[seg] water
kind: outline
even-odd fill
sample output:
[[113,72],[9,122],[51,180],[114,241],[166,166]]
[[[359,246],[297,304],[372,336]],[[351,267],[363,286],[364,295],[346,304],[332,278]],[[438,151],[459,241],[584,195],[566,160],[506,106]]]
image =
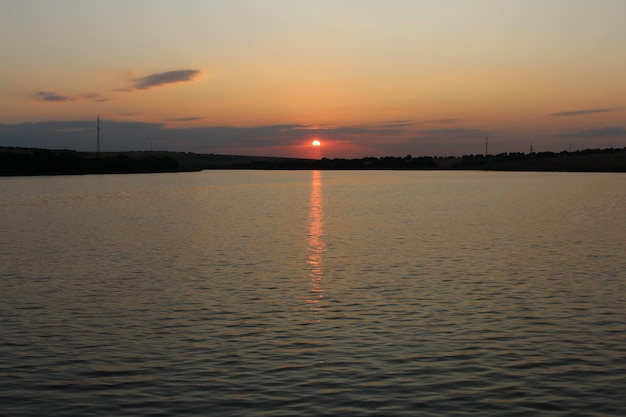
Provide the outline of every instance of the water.
[[0,416],[219,416],[356,415],[407,416],[478,415],[619,416],[626,411],[626,304],[625,289],[626,175],[620,174],[442,172],[331,172],[204,171],[200,173],[58,177],[0,178]]

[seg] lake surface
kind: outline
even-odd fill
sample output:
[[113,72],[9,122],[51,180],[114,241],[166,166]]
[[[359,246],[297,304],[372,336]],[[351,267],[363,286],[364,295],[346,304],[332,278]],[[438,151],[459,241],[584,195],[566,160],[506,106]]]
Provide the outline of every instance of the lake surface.
[[194,173],[0,178],[0,416],[443,416],[617,416],[626,413],[626,174],[452,172],[206,171]]

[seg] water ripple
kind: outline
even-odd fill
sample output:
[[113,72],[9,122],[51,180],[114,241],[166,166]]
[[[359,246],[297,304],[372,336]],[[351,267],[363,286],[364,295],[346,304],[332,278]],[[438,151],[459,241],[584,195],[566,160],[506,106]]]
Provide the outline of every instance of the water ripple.
[[27,180],[33,190],[6,191],[0,214],[8,221],[0,238],[0,416],[205,416],[344,416],[540,415],[619,416],[626,410],[626,327],[623,285],[625,213],[615,208],[624,206],[624,176],[538,174],[466,175],[455,173],[236,172],[181,173],[174,176],[120,176],[116,181],[87,176],[65,186],[61,177],[55,191],[34,179]]

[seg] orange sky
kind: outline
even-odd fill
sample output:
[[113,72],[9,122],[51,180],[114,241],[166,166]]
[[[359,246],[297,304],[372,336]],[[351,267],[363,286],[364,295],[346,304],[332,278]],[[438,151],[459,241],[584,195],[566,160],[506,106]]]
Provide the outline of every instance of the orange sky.
[[[455,155],[484,152],[484,137],[489,134],[492,152],[528,151],[531,141],[537,151],[626,145],[626,53],[626,2],[605,0],[503,1],[414,1],[410,0],[262,1],[79,1],[61,0],[50,2],[8,0],[0,4],[0,146],[31,146],[93,150],[96,115],[102,118],[102,145],[104,150],[150,149],[286,156],[310,156],[313,151],[327,157],[347,157],[417,155]],[[315,136],[324,142],[320,150],[309,146]]]

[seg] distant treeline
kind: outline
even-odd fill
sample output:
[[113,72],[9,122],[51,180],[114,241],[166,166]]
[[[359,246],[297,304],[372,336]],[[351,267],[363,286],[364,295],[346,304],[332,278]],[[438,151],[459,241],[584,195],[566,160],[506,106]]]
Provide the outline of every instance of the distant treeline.
[[[600,162],[604,161],[595,157],[599,156],[606,156],[610,154],[624,154],[626,148],[610,148],[606,149],[591,149],[579,150],[572,152],[565,151],[559,152],[545,152],[521,153],[517,152],[511,153],[504,153],[493,155],[465,155],[457,162],[453,164],[453,168],[465,169],[478,168],[483,169],[491,167],[495,168],[502,167],[511,167],[518,166],[522,168],[529,165],[534,165],[549,166],[550,162],[565,161],[575,162],[592,161]],[[546,163],[537,164],[538,160]],[[602,164],[599,164],[598,168],[603,168]],[[596,156],[590,159],[589,156]],[[608,161],[605,157],[604,162]]]
[[417,170],[458,169],[462,170],[475,169],[482,170],[533,171],[581,171],[626,172],[626,149],[609,148],[611,149],[589,149],[572,152],[504,153],[493,155],[475,154],[458,157],[432,157],[428,156],[414,157],[410,155],[403,157],[368,157],[357,159],[346,159],[342,158],[314,160],[300,160],[296,159],[275,161],[267,160],[254,160],[244,163],[234,164],[228,168],[261,169],[307,169],[350,170]]
[[55,150],[12,148],[0,148],[0,175],[47,175],[70,174],[115,173],[169,172],[178,170],[178,161],[170,156],[147,156],[139,158],[133,158],[125,154],[102,155],[95,153],[84,153],[68,150]]
[[338,158],[332,159],[324,158],[320,160],[309,160],[299,159],[275,161],[263,160],[254,160],[244,164],[238,164],[232,168],[260,169],[313,169],[344,170],[348,169],[355,170],[382,170],[405,169],[409,170],[414,169],[437,169],[438,167],[433,157],[413,157],[409,155],[405,157],[368,157],[357,159],[350,159]]
[[571,152],[503,153],[492,155],[475,154],[458,157],[405,156],[401,157],[370,157],[350,159],[340,158],[307,159],[203,154],[184,152],[149,152],[145,151],[110,153],[79,152],[68,150],[53,150],[0,147],[0,175],[42,175],[65,174],[165,172],[221,169],[309,170],[313,169],[328,170],[489,170],[512,171],[573,171],[596,172],[626,172],[626,148],[590,149]]

